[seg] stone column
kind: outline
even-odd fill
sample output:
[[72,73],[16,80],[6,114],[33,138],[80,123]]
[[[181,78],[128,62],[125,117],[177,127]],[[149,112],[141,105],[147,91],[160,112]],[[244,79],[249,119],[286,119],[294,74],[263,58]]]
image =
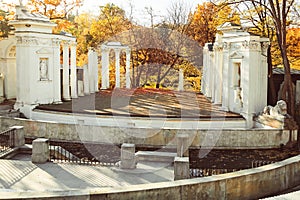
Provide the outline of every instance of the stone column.
[[115,88],[120,88],[120,49],[115,49],[115,53],[116,61],[115,66],[116,70],[115,68],[116,72],[116,77],[115,77],[116,79]]
[[71,47],[71,97],[74,98],[78,98],[77,91],[77,76],[76,59],[76,43],[74,43],[76,42],[72,43],[70,49]]
[[126,76],[125,74],[126,80],[126,88],[129,89],[131,88],[131,84],[130,71],[130,62],[131,54],[130,49],[126,49]]
[[135,151],[135,144],[129,144],[123,143],[121,147],[121,160],[120,167],[123,169],[132,169],[136,168]]
[[53,39],[52,41],[53,47],[53,55],[54,53],[53,60],[54,64],[53,65],[54,67],[53,72],[53,76],[54,92],[54,102],[57,103],[61,103],[61,82],[61,72],[60,55],[61,51],[60,50],[60,46],[61,40],[57,39]]
[[95,81],[94,79],[95,88],[95,92],[98,92],[99,91],[99,87],[98,82],[99,76],[98,61],[98,55],[96,51],[94,51],[93,54],[94,63],[94,67],[95,79],[94,77]]
[[179,71],[179,78],[178,91],[183,91],[184,89],[184,71],[185,70],[181,69]]
[[203,49],[203,67],[202,71],[201,86],[201,93],[206,96],[207,96],[207,57],[208,51],[207,44],[205,44],[205,47]]
[[69,44],[68,42],[64,42],[63,45],[63,100],[67,101],[71,100],[70,96],[70,92],[69,77],[70,79],[69,72]]
[[32,162],[35,163],[42,164],[47,162],[50,158],[49,141],[48,139],[42,138],[37,138],[39,139],[35,139],[32,143]]
[[88,66],[89,82],[89,86],[90,90],[89,88],[90,93],[94,93],[95,91],[95,86],[94,82],[94,80],[95,82],[94,77],[95,79],[94,70],[95,65],[94,67],[93,51],[92,48],[89,48],[88,53]]
[[229,95],[230,79],[231,81],[229,74],[229,52],[231,43],[225,42],[223,42],[223,66],[222,75],[223,79],[222,92],[222,109],[226,111],[230,110],[229,109]]
[[89,95],[90,94],[89,87],[89,81],[88,66],[86,65],[84,65],[83,74],[83,78],[84,84],[83,89],[84,87],[84,93],[85,95]]
[[174,180],[176,180],[189,179],[190,177],[189,162],[189,158],[187,157],[175,157],[174,162]]
[[222,79],[223,81],[222,72],[222,46],[221,46],[217,43],[214,44],[215,60],[215,79],[214,78],[215,93],[213,101],[216,104],[221,104],[222,102]]
[[108,89],[109,87],[109,49],[106,47],[102,47],[102,59],[101,57],[102,61],[101,72],[102,77],[101,84],[101,89]]

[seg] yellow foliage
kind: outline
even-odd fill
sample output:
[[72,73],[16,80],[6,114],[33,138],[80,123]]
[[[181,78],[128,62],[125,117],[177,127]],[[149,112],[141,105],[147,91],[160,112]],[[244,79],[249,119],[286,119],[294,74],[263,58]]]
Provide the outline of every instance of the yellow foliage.
[[240,23],[240,19],[238,15],[236,13],[232,12],[232,9],[228,6],[224,6],[221,8],[210,2],[206,2],[201,5],[198,5],[196,11],[190,15],[190,25],[188,33],[192,38],[199,42],[201,46],[204,46],[204,44],[210,42],[214,42],[217,31],[217,27],[221,25],[226,22],[232,22],[238,24]]

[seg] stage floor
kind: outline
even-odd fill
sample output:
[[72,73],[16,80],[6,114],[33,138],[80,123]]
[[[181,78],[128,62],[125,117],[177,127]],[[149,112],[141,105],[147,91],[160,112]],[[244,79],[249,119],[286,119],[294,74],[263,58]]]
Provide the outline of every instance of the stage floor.
[[97,93],[75,99],[71,101],[66,101],[61,104],[41,105],[36,108],[36,110],[52,111],[61,112],[87,114],[95,114],[101,116],[120,116],[143,117],[186,118],[191,118],[195,119],[200,118],[204,119],[207,118],[240,119],[244,117],[234,113],[222,111],[220,105],[215,105],[208,101],[206,97],[199,93],[189,92],[180,92],[168,90],[154,89],[115,89],[113,90],[102,90]]

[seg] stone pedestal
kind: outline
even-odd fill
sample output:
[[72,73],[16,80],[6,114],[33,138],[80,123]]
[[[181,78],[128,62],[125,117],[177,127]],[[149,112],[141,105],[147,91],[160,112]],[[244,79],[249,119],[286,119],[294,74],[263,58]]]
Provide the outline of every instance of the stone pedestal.
[[19,147],[25,145],[25,141],[24,132],[23,126],[12,126],[14,127],[10,127],[10,129],[14,129],[14,147]]
[[176,180],[189,179],[190,177],[189,162],[189,158],[187,157],[175,157],[174,162],[174,180]]
[[136,167],[135,150],[135,144],[129,144],[123,143],[121,147],[121,159],[120,168],[125,169],[135,169]]
[[189,155],[189,135],[187,134],[179,134],[176,136],[177,142],[177,156],[180,157],[188,157]]
[[49,145],[49,140],[47,139],[41,138],[37,138],[39,139],[35,139],[32,143],[32,162],[35,163],[41,164],[45,163],[49,160],[50,156]]

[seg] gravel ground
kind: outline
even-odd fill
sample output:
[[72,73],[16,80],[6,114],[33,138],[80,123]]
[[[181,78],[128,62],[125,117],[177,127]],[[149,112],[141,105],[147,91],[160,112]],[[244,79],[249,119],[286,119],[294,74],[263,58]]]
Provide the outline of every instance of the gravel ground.
[[[268,163],[277,162],[294,156],[299,155],[300,151],[296,148],[292,148],[282,147],[283,148],[274,149],[252,150],[254,149],[242,150],[219,150],[213,149],[209,151],[202,149],[189,149],[190,164],[190,168],[201,169],[220,169],[237,170],[251,168],[253,162]],[[103,144],[94,144],[66,142],[51,142],[51,144],[60,146],[70,152],[74,155],[82,159],[83,158],[93,161],[97,160],[104,163],[117,163],[120,159],[120,155],[121,145]],[[137,147],[136,151],[144,150],[157,151],[166,151],[165,149],[155,148]],[[176,149],[169,149],[168,151],[176,152]],[[31,140],[27,139],[26,143],[31,143]]]

